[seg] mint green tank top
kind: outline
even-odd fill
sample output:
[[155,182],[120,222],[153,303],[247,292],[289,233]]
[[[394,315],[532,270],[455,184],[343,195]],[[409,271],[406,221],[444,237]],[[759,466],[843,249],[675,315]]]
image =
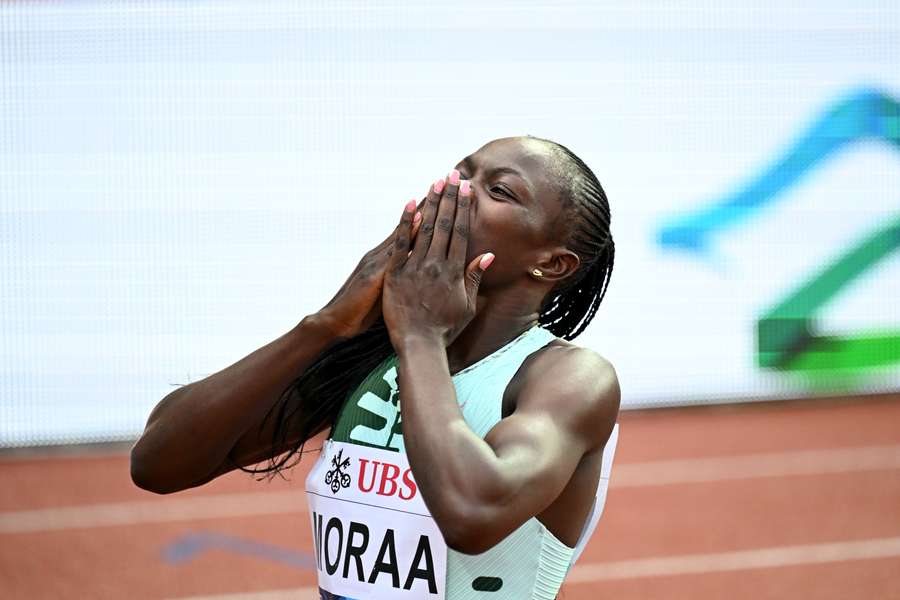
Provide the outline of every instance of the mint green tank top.
[[[594,529],[603,507],[618,430],[617,424],[603,457],[603,471],[594,504],[575,548],[567,546],[554,536],[536,517],[532,517],[492,548],[478,555],[468,555],[446,548],[445,600],[507,599],[526,600],[551,600],[555,598],[568,571],[577,558]],[[397,355],[391,355],[371,372],[349,396],[338,418],[328,443],[347,449],[362,446],[382,452],[387,451],[405,454],[397,384]],[[510,342],[468,367],[451,376],[460,408],[469,427],[482,438],[500,421],[504,391],[526,357],[556,339],[556,335],[536,324]],[[320,459],[323,464],[309,479],[320,478],[329,469],[338,474],[342,460],[348,473],[353,473],[353,467],[341,455],[331,457],[332,462],[326,466],[324,450]],[[404,490],[415,490],[414,482],[398,474],[394,478],[400,486],[389,483],[402,494]],[[320,496],[330,496],[329,490],[319,482]],[[399,594],[404,579],[402,572],[396,582]],[[365,480],[366,472],[364,463],[357,479]],[[331,491],[342,489],[334,476]],[[364,566],[360,563],[359,580],[365,580]],[[369,579],[386,579],[386,575],[375,573]],[[352,576],[353,569],[345,565],[343,574]],[[347,485],[360,483],[342,475]],[[374,474],[371,482],[360,481],[371,488],[375,486]],[[379,559],[389,554],[382,546]],[[317,540],[323,537],[321,520]],[[424,564],[422,556],[416,555],[417,563]],[[324,597],[348,597],[322,593]],[[410,582],[425,587],[410,576]],[[336,577],[342,574],[335,566]],[[358,595],[356,600],[369,600]],[[313,522],[314,537],[318,534]],[[425,592],[420,597],[431,597]]]

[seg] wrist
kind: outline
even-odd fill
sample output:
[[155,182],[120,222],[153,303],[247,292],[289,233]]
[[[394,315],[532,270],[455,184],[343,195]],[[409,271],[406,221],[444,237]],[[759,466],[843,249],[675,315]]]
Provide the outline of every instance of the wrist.
[[413,353],[432,348],[438,348],[444,352],[446,348],[443,335],[436,331],[421,330],[419,331],[413,331],[403,332],[396,335],[390,335],[398,357],[408,353]]
[[325,335],[331,336],[336,339],[347,339],[356,335],[348,331],[339,324],[339,322],[326,312],[319,311],[305,316],[298,325],[299,328],[309,329],[313,329]]

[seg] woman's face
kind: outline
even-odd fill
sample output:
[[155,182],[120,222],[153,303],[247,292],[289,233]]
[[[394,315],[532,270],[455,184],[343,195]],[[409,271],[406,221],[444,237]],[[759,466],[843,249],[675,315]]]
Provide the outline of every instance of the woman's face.
[[484,252],[493,252],[496,257],[482,279],[480,289],[503,287],[526,276],[536,264],[548,258],[551,250],[558,247],[557,234],[557,222],[562,208],[558,193],[550,179],[553,172],[550,151],[544,143],[526,138],[500,138],[485,145],[459,162],[455,167],[460,173],[460,178],[471,181],[472,197],[469,239],[466,264]]

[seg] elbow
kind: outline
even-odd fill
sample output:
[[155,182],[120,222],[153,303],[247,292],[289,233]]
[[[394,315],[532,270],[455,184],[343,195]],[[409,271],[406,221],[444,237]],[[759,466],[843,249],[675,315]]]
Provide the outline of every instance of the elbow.
[[447,547],[459,553],[469,555],[476,555],[484,553],[494,547],[497,543],[487,543],[482,539],[478,539],[477,534],[472,532],[451,538],[445,538]]
[[180,490],[170,485],[166,485],[163,478],[160,477],[158,471],[146,458],[142,456],[136,443],[130,454],[130,473],[131,479],[135,486],[149,492],[157,494],[169,494]]
[[491,549],[499,543],[510,533],[509,510],[518,491],[504,480],[501,473],[489,479],[490,483],[467,488],[462,486],[456,494],[448,493],[446,488],[438,510],[431,512],[440,529],[448,548],[463,554],[474,555],[483,553]]
[[153,477],[152,472],[140,458],[136,457],[134,451],[132,451],[130,462],[130,473],[131,479],[135,486],[144,490],[158,494],[168,493],[159,484],[159,482]]
[[460,507],[449,512],[438,524],[448,548],[460,553],[470,555],[477,555],[485,552],[496,546],[505,536],[498,535],[496,519],[491,519],[483,508],[467,507]]

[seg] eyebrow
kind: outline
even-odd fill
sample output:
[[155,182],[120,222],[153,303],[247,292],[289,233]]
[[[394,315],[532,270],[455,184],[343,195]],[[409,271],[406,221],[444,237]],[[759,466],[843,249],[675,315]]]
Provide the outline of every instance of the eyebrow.
[[[512,167],[504,166],[496,166],[487,171],[492,174],[497,173],[507,173],[515,175],[523,181],[525,185],[526,193],[523,200],[529,201],[532,199],[533,193],[531,186],[528,180],[521,171]],[[471,171],[475,170],[475,162],[470,156],[466,156],[461,162],[462,166]]]

